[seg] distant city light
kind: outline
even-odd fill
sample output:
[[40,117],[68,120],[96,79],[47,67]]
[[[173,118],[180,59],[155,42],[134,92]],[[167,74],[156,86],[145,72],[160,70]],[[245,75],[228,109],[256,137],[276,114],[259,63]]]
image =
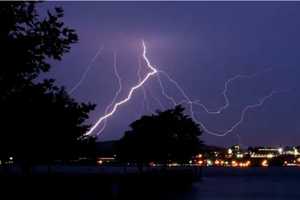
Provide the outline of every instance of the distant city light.
[[238,163],[237,162],[233,160],[232,163],[232,167],[237,167],[238,165]]
[[104,163],[103,162],[102,160],[98,160],[97,163],[98,164],[100,165]]
[[207,160],[207,166],[211,166],[213,164],[211,160]]
[[177,163],[176,162],[168,164],[168,167],[174,167],[181,166]]
[[269,165],[267,160],[263,160],[261,164],[263,167],[268,167]]
[[274,154],[270,154],[272,153],[268,154],[267,153],[267,158],[273,158],[274,156]]
[[237,154],[237,158],[243,158],[243,154],[239,153]]
[[195,157],[199,158],[202,158],[202,154],[199,154]]
[[279,155],[280,154],[284,153],[283,152],[283,148],[278,148]]

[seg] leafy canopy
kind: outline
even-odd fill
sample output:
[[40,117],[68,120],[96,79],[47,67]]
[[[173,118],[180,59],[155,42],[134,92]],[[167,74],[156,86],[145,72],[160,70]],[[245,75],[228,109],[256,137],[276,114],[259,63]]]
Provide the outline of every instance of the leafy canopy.
[[76,152],[76,147],[89,126],[85,125],[88,114],[95,106],[91,104],[78,103],[70,97],[63,87],[56,86],[53,79],[46,79],[39,82],[37,79],[41,73],[47,72],[51,69],[50,60],[61,60],[64,54],[70,51],[71,44],[78,42],[78,37],[74,30],[66,26],[62,20],[63,16],[63,9],[59,7],[55,8],[54,11],[48,11],[44,17],[39,16],[36,6],[37,2],[2,2],[0,9],[0,80],[0,121],[1,125],[0,138],[0,151],[2,156],[13,155],[21,159],[54,159],[68,157]]
[[164,111],[159,111],[155,114],[150,116],[144,116],[133,122],[130,126],[131,130],[127,131],[123,137],[119,142],[118,147],[118,155],[121,160],[126,161],[140,163],[147,163],[152,161],[165,163],[171,161],[185,162],[190,159],[192,155],[196,154],[201,146],[201,142],[198,137],[202,134],[198,124],[195,123],[189,116],[184,114],[184,108],[179,105],[174,108]]

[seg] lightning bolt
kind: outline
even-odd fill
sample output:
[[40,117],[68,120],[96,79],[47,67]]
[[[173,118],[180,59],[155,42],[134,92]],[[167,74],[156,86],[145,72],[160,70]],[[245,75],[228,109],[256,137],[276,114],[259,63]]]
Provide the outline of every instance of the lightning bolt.
[[[145,88],[143,85],[141,86],[143,93],[143,108],[146,108],[146,111],[151,112],[148,100],[147,99],[147,93]],[[138,60],[138,72],[137,70],[138,79],[139,83],[142,79],[141,74],[142,67],[141,58],[139,55]]]
[[[122,80],[118,72],[117,65],[117,54],[115,51],[113,54],[113,58],[114,62],[113,65],[114,69],[114,73],[117,79],[118,83],[118,90],[117,90],[111,103],[107,106],[105,110],[105,114],[107,114],[109,110],[115,102],[117,99],[122,90]],[[103,123],[103,125],[96,135],[98,135],[102,133],[106,127],[107,123],[107,119],[105,119]]]
[[222,92],[222,95],[225,101],[224,105],[221,106],[221,107],[214,110],[213,111],[208,108],[203,104],[202,104],[200,100],[195,100],[191,101],[189,97],[186,94],[183,89],[179,84],[178,82],[173,79],[165,72],[161,70],[159,70],[159,72],[164,74],[170,82],[174,84],[175,86],[180,92],[185,99],[177,103],[175,99],[167,94],[161,80],[159,76],[157,76],[158,81],[160,85],[161,91],[164,97],[171,101],[174,105],[182,104],[184,103],[188,103],[186,104],[192,103],[200,107],[202,107],[207,114],[221,114],[223,110],[227,109],[229,107],[230,103],[228,96],[228,93],[229,85],[233,82],[239,79],[250,79],[258,76],[263,73],[269,72],[273,68],[268,68],[262,72],[258,72],[250,75],[239,74],[232,77],[225,81],[224,88]]
[[222,92],[223,97],[225,101],[225,104],[219,108],[213,111],[209,110],[204,104],[200,103],[200,100],[193,101],[193,103],[201,107],[205,110],[206,113],[211,114],[221,114],[223,110],[227,109],[229,107],[230,103],[228,96],[228,86],[233,82],[239,79],[251,79],[256,77],[263,73],[264,73],[268,72],[272,70],[272,68],[268,68],[262,72],[258,72],[250,75],[239,74],[234,76],[235,77],[229,78],[226,82],[225,80],[224,89]]
[[107,113],[98,119],[97,121],[86,134],[87,135],[91,135],[96,128],[105,120],[113,115],[120,106],[128,102],[131,98],[134,92],[138,89],[143,86],[145,82],[153,76],[158,73],[158,72],[155,67],[152,66],[146,55],[147,51],[147,49],[144,41],[142,41],[143,51],[143,58],[146,63],[146,65],[150,70],[144,78],[136,85],[131,88],[126,98],[114,104],[114,105],[111,111]]
[[[195,116],[192,116],[195,121],[199,123],[206,133],[216,136],[225,136],[230,133],[234,131],[239,125],[243,123],[245,116],[248,110],[260,107],[264,104],[266,100],[270,99],[273,95],[278,93],[282,93],[284,91],[273,91],[269,94],[260,99],[258,103],[250,105],[248,105],[242,110],[240,118],[235,124],[231,126],[231,128],[226,131],[222,132],[215,132],[210,130],[201,122],[196,119]],[[193,111],[192,114],[193,115],[194,115]]]
[[151,98],[153,98],[155,102],[156,100],[156,102],[161,108],[161,109],[165,110],[166,109],[162,102],[150,91],[152,90],[149,90],[149,91]]
[[[145,110],[150,113],[154,113],[155,112],[151,111],[147,96],[146,88],[143,86],[145,85],[141,86],[143,93],[143,107],[147,109]],[[152,90],[148,90],[149,96],[163,109],[165,109],[164,105],[162,103],[151,91]],[[138,63],[138,67],[139,65],[137,74],[138,76],[138,80],[141,81],[141,75],[142,65],[140,57],[139,56]],[[158,77],[158,76],[159,75],[155,76]]]
[[157,78],[161,91],[162,95],[167,99],[175,106],[177,105],[176,100],[172,97],[167,94],[164,87],[160,77],[160,75],[158,75]]
[[90,61],[87,67],[77,83],[70,89],[69,94],[72,94],[82,83],[85,79],[87,75],[91,68],[92,68],[93,64],[101,53],[103,51],[104,47],[105,46],[103,46],[99,47],[99,48],[94,56]]
[[[148,100],[147,99],[145,90],[144,85],[152,76],[157,75],[156,77],[160,87],[162,95],[171,102],[176,105],[184,103],[188,104],[190,114],[193,120],[197,122],[206,133],[216,136],[224,136],[234,131],[239,125],[243,123],[246,113],[250,110],[261,106],[269,99],[274,95],[283,91],[273,91],[268,94],[260,99],[258,103],[249,105],[243,108],[239,120],[233,124],[230,128],[222,132],[218,131],[213,131],[208,128],[204,123],[200,121],[196,118],[194,110],[194,106],[199,106],[203,108],[207,114],[221,114],[225,109],[229,107],[230,103],[227,95],[229,86],[231,83],[238,79],[251,78],[258,76],[258,73],[250,75],[237,75],[229,79],[225,82],[224,89],[222,92],[225,102],[220,108],[213,110],[208,109],[205,105],[200,102],[200,100],[192,100],[186,93],[176,80],[173,79],[169,74],[164,71],[156,69],[151,63],[147,57],[147,49],[144,41],[142,41],[142,45],[143,49],[142,57],[146,64],[146,65],[150,70],[142,80],[140,75],[141,65],[139,62],[138,78],[139,77],[138,83],[130,89],[128,95],[122,100],[116,103],[115,102],[118,95],[118,91],[116,94],[114,99],[110,105],[106,108],[103,117],[102,115],[85,135],[91,135],[99,125],[103,122],[104,124],[101,129],[98,133],[99,135],[104,129],[106,124],[106,120],[114,114],[120,106],[126,103],[131,100],[133,93],[141,87],[144,91],[144,101]],[[165,89],[160,75],[162,75],[171,83],[172,83],[182,96],[183,100],[177,103],[175,99],[167,93]],[[116,77],[120,80],[120,77],[116,69],[116,63],[114,66]],[[119,82],[119,92],[121,89],[121,80]],[[264,71],[270,71],[268,69]]]
[[[273,91],[269,94],[264,97],[256,104],[248,105],[242,110],[241,115],[239,121],[238,121],[232,125],[229,129],[223,132],[218,132],[210,130],[204,123],[200,121],[195,117],[195,113],[193,107],[195,103],[195,102],[191,100],[189,96],[185,93],[184,89],[179,85],[179,83],[172,78],[165,72],[161,70],[158,71],[161,73],[174,85],[184,98],[185,99],[179,103],[186,103],[189,105],[189,109],[192,119],[197,122],[205,132],[211,135],[218,136],[225,136],[230,133],[234,131],[244,120],[245,115],[246,113],[249,109],[253,109],[259,107],[263,105],[265,101],[272,97],[275,94],[285,92],[287,91]],[[229,106],[229,100],[226,94],[228,89],[228,84],[233,81],[239,78],[250,78],[258,75],[256,74],[252,75],[238,75],[228,80],[225,84],[225,88],[223,93],[226,100],[226,101],[225,105],[220,108],[219,110],[210,112],[203,104],[200,104],[201,107],[205,108],[206,112],[212,114],[220,114],[222,110],[223,110]]]

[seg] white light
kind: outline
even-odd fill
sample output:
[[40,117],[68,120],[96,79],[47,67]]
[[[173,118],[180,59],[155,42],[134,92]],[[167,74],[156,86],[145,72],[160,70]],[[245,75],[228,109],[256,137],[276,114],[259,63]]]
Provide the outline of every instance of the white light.
[[241,153],[237,154],[237,158],[243,158],[243,154],[239,154]]
[[283,152],[283,148],[278,148],[279,155],[280,154],[284,153]]
[[273,154],[269,154],[268,153],[267,158],[273,158],[275,156]]
[[207,166],[211,166],[212,165],[212,161],[211,160],[207,160]]
[[[243,123],[245,115],[249,110],[263,106],[264,103],[274,95],[284,91],[272,91],[267,95],[260,99],[257,103],[249,105],[243,108],[240,116],[238,121],[233,124],[229,129],[219,132],[214,131],[210,130],[205,126],[203,122],[199,121],[195,116],[195,114],[193,106],[199,106],[203,108],[209,114],[219,114],[229,106],[229,101],[227,95],[228,85],[232,82],[237,79],[246,78],[253,78],[261,73],[250,75],[238,75],[226,81],[224,89],[222,93],[225,99],[225,104],[218,109],[213,111],[209,111],[204,105],[199,102],[199,100],[194,101],[186,94],[184,90],[179,84],[179,83],[169,76],[165,71],[159,70],[152,66],[149,60],[146,55],[147,53],[147,49],[145,44],[143,40],[142,44],[143,48],[143,52],[142,57],[145,61],[146,65],[150,70],[143,79],[140,79],[136,85],[132,87],[126,97],[118,102],[114,103],[110,112],[105,112],[96,122],[86,134],[87,135],[92,134],[99,125],[103,124],[104,127],[107,119],[113,116],[120,106],[128,102],[137,89],[143,89],[144,83],[151,77],[155,75],[158,79],[163,95],[168,99],[174,104],[177,105],[183,103],[187,103],[189,106],[189,111],[192,119],[196,122],[202,127],[203,131],[209,134],[216,136],[224,136],[232,132],[239,126]],[[162,82],[160,80],[159,74],[163,75],[167,78],[169,82],[175,86],[184,99],[181,103],[176,103],[175,99],[169,96],[163,88]],[[103,128],[98,132],[100,134],[104,128]]]
[[98,119],[98,120],[91,128],[86,134],[87,135],[88,135],[92,134],[95,129],[105,120],[110,117],[115,113],[119,106],[120,106],[123,104],[128,102],[131,98],[133,94],[138,88],[142,87],[147,80],[152,76],[156,74],[157,74],[158,71],[152,66],[146,55],[147,51],[144,41],[142,42],[143,50],[143,59],[145,60],[146,64],[146,65],[151,71],[144,77],[142,81],[141,81],[136,85],[131,88],[126,98],[114,104],[114,105],[111,111]]

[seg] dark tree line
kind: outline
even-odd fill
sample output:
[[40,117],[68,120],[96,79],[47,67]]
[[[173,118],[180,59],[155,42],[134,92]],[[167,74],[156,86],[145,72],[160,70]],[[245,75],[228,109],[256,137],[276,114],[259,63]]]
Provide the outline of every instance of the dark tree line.
[[159,111],[155,114],[150,116],[143,116],[130,125],[131,130],[127,131],[123,137],[117,144],[118,158],[122,161],[136,163],[140,165],[148,164],[150,162],[156,162],[164,164],[171,162],[181,162],[186,163],[201,149],[202,142],[199,138],[202,132],[198,124],[195,123],[189,116],[184,114],[184,108],[180,105],[165,111]]
[[89,126],[85,124],[89,112],[94,109],[95,105],[83,103],[78,103],[68,95],[64,88],[56,86],[54,79],[47,79],[40,81],[36,81],[40,74],[48,72],[51,67],[49,63],[52,60],[60,60],[65,53],[69,52],[72,44],[78,42],[78,37],[74,30],[65,25],[62,20],[63,16],[63,9],[58,7],[52,11],[48,11],[46,17],[40,17],[36,8],[37,3],[31,2],[2,2],[0,9],[0,125],[0,156],[3,157],[10,155],[22,161],[40,161],[69,158],[75,155],[79,146],[86,138],[82,137],[87,130]]

